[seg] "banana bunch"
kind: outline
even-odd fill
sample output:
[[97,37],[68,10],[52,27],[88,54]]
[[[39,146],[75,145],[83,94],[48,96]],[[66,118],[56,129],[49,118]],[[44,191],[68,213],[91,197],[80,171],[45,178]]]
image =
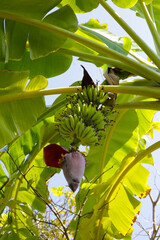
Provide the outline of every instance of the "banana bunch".
[[90,87],[88,86],[83,88],[82,92],[78,91],[78,93],[70,99],[70,101],[65,108],[60,114],[61,116],[58,125],[58,129],[61,136],[66,140],[71,141],[72,145],[78,146],[81,144],[85,146],[89,146],[91,145],[98,144],[103,134],[105,127],[108,123],[108,106],[105,105],[106,100],[108,99],[108,95],[102,90],[99,91],[98,87],[93,87],[95,86]]
[[83,88],[82,92],[78,91],[77,95],[79,99],[83,102],[84,102],[89,105],[90,103],[91,105],[91,103],[96,105],[97,106],[101,105],[99,104],[104,104],[108,98],[108,94],[103,91],[103,89],[99,90],[98,87],[94,87],[93,84],[91,87],[89,86]]
[[80,121],[77,116],[75,116],[69,115],[69,116],[64,118],[64,122],[63,120],[59,125],[59,131],[61,135],[64,139],[69,140],[75,144],[79,145],[81,144],[85,146],[87,145],[89,146],[98,142],[98,138],[95,134],[95,130],[91,126],[87,126],[87,128],[81,119]]
[[92,106],[91,104],[89,105],[85,103],[82,103],[79,99],[78,102],[75,104],[71,104],[70,106],[70,110],[71,114],[74,114],[75,113],[82,118],[89,119],[95,114],[97,110],[96,111],[96,106]]
[[73,117],[74,116],[70,115],[67,117],[68,116],[64,117],[63,118],[61,122],[59,122],[59,131],[62,137],[64,137],[64,139],[72,141],[74,141],[75,135],[74,137],[74,132],[76,131],[74,131],[76,126],[79,121],[78,117],[77,116]]
[[83,131],[79,139],[82,145],[87,146],[88,146],[98,143],[98,137],[95,133],[94,127],[93,129],[91,126],[87,126]]
[[79,118],[79,119],[83,119],[83,123],[84,122],[86,126],[92,126],[96,131],[104,129],[104,127],[106,123],[104,120],[105,120],[105,117],[102,111],[95,106],[90,104],[90,105],[83,103],[79,100],[78,99],[78,103],[76,105],[72,104],[70,104],[70,112],[71,114],[75,114],[80,117]]

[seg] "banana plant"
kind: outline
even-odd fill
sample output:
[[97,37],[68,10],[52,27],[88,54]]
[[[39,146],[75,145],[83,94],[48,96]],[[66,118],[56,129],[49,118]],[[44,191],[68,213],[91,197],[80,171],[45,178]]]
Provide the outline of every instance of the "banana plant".
[[[53,227],[58,233],[60,239],[95,239],[132,239],[133,225],[140,210],[141,205],[140,198],[146,197],[151,188],[147,183],[149,173],[144,164],[154,164],[151,153],[160,147],[160,140],[147,148],[144,136],[148,134],[152,136],[153,129],[159,129],[160,123],[153,122],[153,117],[160,108],[160,31],[159,12],[160,4],[158,0],[111,0],[114,4],[129,11],[135,11],[136,15],[146,20],[146,30],[148,25],[155,47],[155,51],[118,15],[107,1],[103,0],[51,0],[22,0],[0,0],[0,161],[0,211],[1,217],[0,238],[5,239],[43,239],[37,227],[37,213],[42,214],[48,209],[57,220]],[[83,170],[79,178],[84,174],[82,181],[74,182],[76,188],[71,187],[72,190],[76,190],[80,182],[80,187],[76,197],[76,209],[73,213],[74,217],[64,223],[56,207],[50,199],[47,182],[54,174],[59,174],[61,165],[64,171],[65,160],[71,163],[69,156],[78,155],[83,161]],[[89,62],[96,67],[103,69],[106,79],[102,85],[97,86],[87,74],[88,85],[84,83],[86,71],[81,82],[76,81],[71,87],[47,89],[48,82],[47,78],[54,77],[66,72],[70,67],[73,56],[79,57],[78,61]],[[77,14],[84,14],[98,8],[99,4],[128,33],[129,37],[118,37],[108,31],[107,23],[102,25],[97,19],[91,19],[86,23],[78,24]],[[50,107],[46,106],[45,95],[61,94]],[[56,154],[51,147],[51,153],[46,159],[46,151],[43,158],[43,150],[49,146],[56,146]],[[82,153],[81,145],[88,147]],[[146,58],[142,57],[139,52],[146,53]],[[72,175],[64,175],[69,179]],[[86,160],[84,173],[84,158]],[[47,161],[52,161],[48,166]],[[56,165],[52,162],[56,160]]]

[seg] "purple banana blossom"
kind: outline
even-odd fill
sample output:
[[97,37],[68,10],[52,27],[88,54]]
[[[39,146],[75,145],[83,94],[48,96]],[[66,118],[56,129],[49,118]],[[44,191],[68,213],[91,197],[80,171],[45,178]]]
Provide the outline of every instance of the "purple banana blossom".
[[44,160],[47,166],[62,168],[63,170],[64,175],[67,181],[69,186],[73,192],[75,192],[79,185],[81,181],[84,174],[85,168],[85,157],[79,152],[69,152],[63,147],[56,144],[52,144],[47,146],[44,148]]

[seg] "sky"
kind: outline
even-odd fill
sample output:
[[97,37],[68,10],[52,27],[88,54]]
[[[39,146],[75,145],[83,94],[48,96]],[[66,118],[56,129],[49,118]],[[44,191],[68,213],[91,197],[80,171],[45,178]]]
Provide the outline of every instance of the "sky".
[[[79,66],[82,64],[87,70],[91,76],[96,82],[97,79],[100,83],[104,80],[102,71],[94,65],[90,63],[81,62],[74,58],[71,66],[68,71],[60,75],[53,78],[49,79],[49,83],[48,88],[67,87],[74,82],[82,79],[83,73],[83,69]],[[146,41],[152,49],[154,49],[154,45],[149,31],[145,20],[137,17],[135,17],[135,12],[131,11],[132,10],[121,9],[117,7],[110,1],[108,2],[113,8],[136,32],[136,33]],[[118,36],[129,36],[112,18],[102,7],[98,7],[98,8],[89,13],[85,14],[78,14],[77,17],[80,25],[82,23],[88,22],[89,19],[93,18],[98,19],[101,24],[106,23],[108,24],[108,30]],[[160,183],[159,185],[160,175],[159,158],[160,154],[160,150],[158,150],[153,153],[153,155],[155,162],[155,166],[153,167],[145,166],[151,172],[148,183],[154,188],[152,192],[154,199],[157,194],[157,188],[160,189]],[[147,199],[142,199],[142,205],[141,212],[137,220],[143,224],[145,228],[151,226],[152,220],[152,211],[150,202],[149,198],[145,198]],[[62,173],[61,174],[57,174],[50,180],[49,184],[49,188],[61,186],[66,186],[67,184]],[[144,233],[138,226],[136,223],[134,226],[135,230],[134,230],[132,239],[139,240],[144,240],[148,239]],[[159,140],[159,132],[154,131],[154,139],[148,139],[147,147],[148,146]],[[51,105],[56,96],[47,96],[46,101],[48,105]],[[160,121],[160,114],[155,115],[155,121]],[[158,205],[157,211],[160,210]],[[157,174],[155,178],[155,173]],[[142,56],[145,57],[145,55]]]

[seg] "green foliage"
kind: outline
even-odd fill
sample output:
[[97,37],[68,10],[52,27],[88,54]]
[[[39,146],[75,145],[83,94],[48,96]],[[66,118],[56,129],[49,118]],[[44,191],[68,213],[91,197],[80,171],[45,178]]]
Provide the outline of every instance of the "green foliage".
[[[50,1],[32,0],[19,1],[15,0],[0,0],[0,149],[0,211],[1,215],[0,234],[1,239],[89,239],[131,239],[132,231],[132,226],[140,209],[141,202],[138,198],[145,197],[150,190],[147,181],[149,173],[142,163],[153,164],[151,153],[160,147],[160,141],[147,148],[144,138],[146,134],[153,135],[153,129],[159,130],[159,123],[153,123],[153,116],[159,108],[160,89],[159,91],[160,75],[159,71],[160,65],[160,49],[159,32],[160,28],[159,15],[159,0],[151,1],[113,1],[118,7],[130,8],[146,20],[152,35],[157,53],[152,50],[104,0],[77,1],[57,0]],[[59,169],[47,167],[43,160],[43,147],[50,143],[60,144],[69,150],[72,141],[72,146],[78,147],[80,143],[84,145],[91,145],[85,152],[87,160],[86,164],[85,175],[75,199],[71,192],[65,191],[60,187],[49,192],[47,182],[54,174],[59,173]],[[48,83],[46,78],[56,76],[64,72],[71,66],[72,56],[77,56],[81,60],[93,63],[106,71],[108,65],[113,68],[105,73],[105,86],[100,86],[96,96],[98,100],[94,101],[94,90],[89,88],[81,93],[81,85],[76,83],[67,88],[49,90],[45,89]],[[75,136],[71,139],[65,138],[57,125],[57,118],[66,110],[66,103],[70,115],[74,118],[75,112],[79,123],[75,129],[79,135],[82,126],[93,130],[90,134],[90,138],[97,136],[98,145],[94,146],[86,141],[75,143]],[[92,19],[78,27],[76,13],[85,13],[97,8],[99,4],[106,10],[129,35],[129,37],[118,37],[109,32],[106,24],[100,24],[98,20]],[[106,127],[104,110],[109,91],[118,94],[115,107],[114,121]],[[44,95],[61,94],[50,108],[46,108]],[[50,196],[50,192],[63,200],[56,204]],[[65,98],[69,95],[78,102],[69,105]],[[145,59],[136,53],[142,50],[149,58]],[[113,87],[116,78],[126,80]],[[70,136],[74,135],[74,128],[68,130]],[[137,76],[130,82],[129,75]],[[99,112],[94,121],[92,117]],[[122,73],[127,73],[124,78]],[[59,126],[63,125],[59,120]]]
[[[37,117],[46,109],[45,104],[43,97],[40,97],[32,99],[23,99],[20,101],[18,100],[14,101],[10,101],[10,96],[14,95],[18,95],[22,93],[26,92],[30,93],[45,88],[47,84],[47,80],[42,76],[36,76],[34,79],[33,77],[27,85],[29,75],[27,71],[12,71],[2,70],[0,73],[0,77],[2,80],[0,83],[0,92],[2,100],[0,104],[1,111],[0,112],[1,123],[0,136],[1,134],[0,143],[0,147],[2,147],[6,144],[14,140],[23,133],[29,128],[37,121]],[[37,82],[41,82],[38,84],[37,86]]]
[[84,0],[76,0],[76,4],[79,8],[85,12],[88,12],[98,7],[99,3],[98,0],[93,0],[95,1],[91,0],[86,1]]
[[107,30],[107,26],[104,24],[100,25],[100,24],[97,19],[92,19],[88,21],[90,22],[84,24],[80,26],[83,32],[88,35],[98,39],[105,44],[110,48],[122,54],[127,55],[130,50],[139,51],[141,50],[135,42],[133,41],[128,37],[119,37],[113,34]]
[[51,53],[49,55],[36,59],[32,60],[30,57],[30,53],[27,51],[26,51],[23,57],[19,62],[10,60],[4,65],[4,69],[5,68],[16,71],[25,71],[29,70],[29,77],[31,78],[35,76],[40,74],[47,78],[53,77],[61,74],[66,71],[67,71],[70,66],[72,61],[72,57],[70,56],[64,55],[60,53],[57,52]]
[[[153,0],[155,1],[147,1],[152,3],[152,7],[151,8],[149,4],[148,7],[150,14],[152,13],[153,10],[153,16],[151,17],[155,16],[154,17],[153,21],[155,21],[158,32],[160,33],[160,23],[159,16],[158,18],[160,4],[158,0]],[[144,19],[144,14],[139,3],[138,1],[137,4],[132,8],[130,9],[136,11],[136,15],[139,16],[143,17]]]
[[[130,8],[134,6],[138,1],[139,0],[130,0],[132,1],[126,0],[128,1],[122,0],[112,0],[114,4],[118,6],[118,7],[125,8]],[[149,4],[154,0],[144,0],[145,4]]]

